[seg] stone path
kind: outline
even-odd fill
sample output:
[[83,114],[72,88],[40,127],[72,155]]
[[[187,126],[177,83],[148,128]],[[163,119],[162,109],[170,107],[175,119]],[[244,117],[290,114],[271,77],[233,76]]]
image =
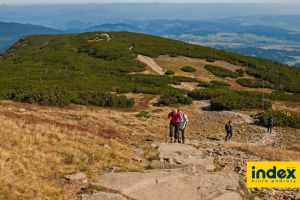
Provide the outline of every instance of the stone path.
[[233,172],[226,172],[218,171],[214,172],[215,167],[214,163],[214,157],[205,155],[207,151],[199,150],[190,145],[161,143],[158,149],[160,160],[156,160],[152,161],[151,167],[156,169],[147,170],[143,173],[138,172],[116,173],[111,173],[103,175],[94,185],[108,188],[133,199],[154,200],[156,199],[165,200],[177,199],[182,200],[190,199],[207,200],[217,200],[221,199],[242,200],[240,194],[236,191],[239,186],[239,179],[237,174]]
[[[245,196],[245,191],[241,191],[241,187],[245,187],[246,181],[246,165],[247,161],[265,161],[262,158],[251,155],[247,155],[243,152],[236,150],[231,150],[222,148],[224,140],[212,140],[208,137],[203,137],[192,141],[187,140],[186,144],[170,143],[153,143],[151,146],[159,152],[158,160],[153,160],[148,170],[144,172],[107,173],[92,185],[103,187],[115,192],[119,194],[103,193],[96,193],[92,195],[82,195],[83,200],[113,199],[112,200],[126,199],[161,200],[185,199],[206,200],[221,200],[225,199],[240,200]],[[199,113],[199,119],[203,126],[210,127],[210,129],[218,131],[218,123],[211,125],[209,119],[215,120],[217,118],[234,119],[235,123],[242,127],[246,126],[254,131],[250,138],[254,137],[263,131],[265,133],[266,129],[256,125],[251,117],[243,113],[226,111],[218,112],[209,111],[209,102],[205,101],[195,101],[194,104]],[[276,134],[264,134],[265,136],[258,141],[254,138],[251,145],[269,145],[276,141]],[[273,191],[258,190],[266,197],[273,197]],[[289,191],[275,191],[278,198],[284,197]],[[247,189],[248,195],[255,195],[258,191]],[[242,144],[246,141],[240,142],[231,140],[230,143],[237,143]],[[291,194],[296,194],[299,190],[293,190]],[[201,147],[197,150],[194,146]],[[109,195],[105,199],[103,195]],[[219,171],[221,167],[223,171]]]

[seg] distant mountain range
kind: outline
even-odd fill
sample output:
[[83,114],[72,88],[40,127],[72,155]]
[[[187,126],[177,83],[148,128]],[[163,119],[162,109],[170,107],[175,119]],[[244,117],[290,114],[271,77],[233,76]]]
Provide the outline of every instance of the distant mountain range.
[[126,23],[112,23],[99,25],[88,28],[82,29],[67,29],[68,32],[78,32],[101,31],[122,31],[144,33],[149,34],[160,35],[158,36],[174,35],[191,34],[195,36],[206,36],[219,33],[225,33],[248,34],[253,34],[259,36],[272,37],[280,39],[284,39],[289,40],[300,42],[300,32],[286,29],[269,26],[261,25],[243,25],[239,22],[235,21],[231,21],[230,23],[220,22],[198,21],[169,20],[154,20],[150,21],[130,21]]
[[[248,55],[271,59],[277,61],[287,64],[296,66],[300,66],[300,15],[290,15],[288,16],[252,16],[234,17],[218,19],[211,19],[210,21],[188,20],[181,20],[175,19],[171,20],[163,19],[148,20],[136,19],[131,19],[123,20],[111,18],[112,23],[107,23],[99,24],[95,21],[75,20],[61,20],[61,30],[53,29],[35,25],[15,23],[0,23],[0,52],[7,49],[23,35],[44,34],[78,33],[100,31],[107,32],[118,31],[122,31],[140,33],[160,36],[187,42],[241,53]],[[100,11],[105,19],[117,13],[108,11],[110,9],[102,9]],[[71,16],[76,15],[70,10],[65,10]],[[89,14],[97,16],[97,13],[92,10]]]
[[48,34],[62,34],[67,32],[59,30],[58,30],[41,26],[34,25],[28,24],[12,23],[8,23],[0,22],[0,52],[6,50],[11,47],[11,45],[21,38],[22,36],[27,35]]

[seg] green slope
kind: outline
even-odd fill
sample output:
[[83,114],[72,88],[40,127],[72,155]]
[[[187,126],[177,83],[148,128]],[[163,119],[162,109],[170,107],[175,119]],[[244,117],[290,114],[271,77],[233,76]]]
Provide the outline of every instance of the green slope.
[[[0,62],[0,94],[2,98],[26,102],[38,102],[43,104],[60,105],[65,105],[71,102],[83,104],[87,103],[104,106],[113,106],[130,107],[133,103],[121,103],[124,99],[113,105],[107,103],[117,96],[108,96],[107,92],[115,91],[119,93],[135,92],[155,94],[165,94],[160,102],[165,104],[180,103],[191,103],[191,99],[184,96],[187,92],[171,88],[168,84],[180,84],[179,80],[166,76],[145,75],[137,74],[127,74],[131,72],[140,72],[144,70],[145,65],[135,59],[140,54],[155,57],[168,54],[172,56],[181,55],[196,58],[203,58],[211,60],[224,60],[233,64],[245,66],[249,66],[248,72],[257,77],[264,76],[264,79],[289,92],[300,93],[299,85],[300,81],[299,69],[268,60],[250,57],[215,49],[159,37],[133,33],[121,32],[109,32],[110,40],[99,32],[62,35],[47,35],[27,36],[16,43],[14,47],[0,55],[4,61]],[[129,50],[132,45],[133,49]]]

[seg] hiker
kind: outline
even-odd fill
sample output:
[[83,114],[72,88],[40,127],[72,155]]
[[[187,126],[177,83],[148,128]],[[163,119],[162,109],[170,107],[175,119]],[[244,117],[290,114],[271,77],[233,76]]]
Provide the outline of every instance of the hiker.
[[181,115],[183,120],[180,125],[179,131],[178,142],[181,143],[181,138],[182,140],[182,144],[186,143],[185,142],[186,126],[187,128],[188,123],[188,119],[186,115],[187,114],[182,113],[182,110],[180,109],[178,109],[178,111]]
[[266,132],[270,132],[271,135],[272,133],[272,129],[274,122],[274,121],[272,114],[268,120],[267,124],[266,124],[268,128],[268,131]]
[[175,127],[174,140],[175,138],[174,143],[176,143],[177,142],[179,129],[180,125],[181,120],[182,122],[182,117],[180,113],[176,111],[178,110],[176,109],[172,109],[172,113],[171,111],[165,119],[166,121],[170,118],[171,118],[170,125],[170,142],[173,143],[173,132]]
[[226,124],[225,129],[227,133],[225,140],[225,142],[229,140],[232,136],[233,133],[232,122],[233,124],[232,120],[228,120],[230,121]]

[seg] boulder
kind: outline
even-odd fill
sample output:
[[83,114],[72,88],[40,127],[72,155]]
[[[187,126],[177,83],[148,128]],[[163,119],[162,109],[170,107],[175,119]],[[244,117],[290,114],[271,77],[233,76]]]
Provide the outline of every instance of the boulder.
[[67,181],[74,182],[78,182],[87,183],[87,177],[84,173],[80,172],[77,173],[72,175],[65,175],[64,177]]
[[203,171],[199,174],[191,173],[197,171],[191,167],[186,168],[166,170],[149,170],[144,173],[134,172],[111,174],[104,174],[95,185],[115,190],[131,198],[136,199],[150,200],[155,199],[165,200],[178,199],[182,200],[189,199],[197,199],[201,200],[208,199],[215,200],[224,199],[241,200],[242,198],[237,192],[226,190],[228,188],[237,189],[239,185],[238,176],[233,172],[207,172]]

